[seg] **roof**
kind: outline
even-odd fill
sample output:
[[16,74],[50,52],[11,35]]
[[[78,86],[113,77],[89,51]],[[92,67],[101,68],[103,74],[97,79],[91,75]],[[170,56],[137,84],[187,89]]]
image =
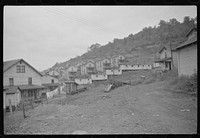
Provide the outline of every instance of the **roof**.
[[21,90],[25,90],[34,89],[38,89],[47,88],[45,86],[35,85],[18,85],[20,89]]
[[197,27],[195,27],[189,30],[190,31],[186,34],[186,38],[193,30],[197,31]]
[[46,86],[48,87],[49,86],[58,86],[60,84],[58,83],[45,83],[41,85]]
[[13,60],[5,61],[3,65],[4,67],[4,72],[11,68],[11,67],[15,65],[19,62],[22,61],[30,67],[41,76],[42,76],[42,74],[29,64],[25,61],[22,59],[15,59],[17,60]]
[[5,86],[4,88],[6,93],[11,93],[9,94],[13,93],[17,93],[17,90],[21,91],[20,90],[18,86]]
[[66,81],[63,83],[70,84],[68,83],[73,83],[77,85],[79,85],[74,81]]
[[166,57],[168,58],[156,59],[155,58],[155,62],[158,61],[156,62],[169,60],[172,58],[170,57]]
[[167,49],[166,45],[165,47],[164,45],[158,52],[160,53],[165,49]]
[[197,41],[197,36],[193,37],[192,38],[187,40],[180,45],[175,48],[176,50],[189,45],[193,43],[196,43]]

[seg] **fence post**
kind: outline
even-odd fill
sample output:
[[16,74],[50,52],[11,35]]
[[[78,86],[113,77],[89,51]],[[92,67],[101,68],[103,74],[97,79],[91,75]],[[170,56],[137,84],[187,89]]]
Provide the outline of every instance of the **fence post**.
[[12,112],[12,108],[11,99],[9,99],[9,107],[11,114]]
[[22,102],[23,104],[23,117],[26,118],[24,105],[24,101]]
[[33,103],[33,99],[31,99],[31,104],[33,110],[34,108]]

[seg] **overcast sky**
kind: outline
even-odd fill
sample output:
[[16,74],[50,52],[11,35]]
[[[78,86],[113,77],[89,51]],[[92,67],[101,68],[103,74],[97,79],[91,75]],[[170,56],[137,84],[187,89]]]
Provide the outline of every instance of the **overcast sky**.
[[94,43],[98,43],[104,45],[116,38],[122,39],[130,34],[134,34],[140,31],[145,27],[157,25],[161,19],[167,21],[172,18],[175,18],[182,23],[184,16],[189,16],[193,18],[197,16],[197,8],[194,6],[159,6],[161,7],[143,6],[47,6],[4,6],[4,32],[3,55],[4,61],[22,58],[38,70],[41,71],[52,66],[57,62],[63,62],[86,52],[88,47]]

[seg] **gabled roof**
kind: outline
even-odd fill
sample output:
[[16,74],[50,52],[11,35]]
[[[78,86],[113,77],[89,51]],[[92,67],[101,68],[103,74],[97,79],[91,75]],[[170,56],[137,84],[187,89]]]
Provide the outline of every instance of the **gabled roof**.
[[15,59],[17,60],[13,60],[5,61],[3,67],[4,65],[4,71],[2,72],[5,72],[12,67],[21,61],[22,61],[35,71],[37,73],[41,76],[42,76],[42,74],[29,64],[25,61],[22,59]]
[[158,52],[160,53],[165,49],[167,49],[166,46],[163,46]]
[[6,71],[14,65],[18,63],[21,59],[17,59],[15,60],[5,61],[3,65],[3,67],[4,73]]
[[193,27],[195,28],[190,29],[188,33],[187,32],[186,37],[189,35],[190,35],[191,32],[195,30],[196,31],[197,31],[197,27]]
[[196,43],[197,41],[197,35],[196,37],[192,37],[192,38],[187,40],[180,45],[175,48],[176,50],[189,45],[193,43]]

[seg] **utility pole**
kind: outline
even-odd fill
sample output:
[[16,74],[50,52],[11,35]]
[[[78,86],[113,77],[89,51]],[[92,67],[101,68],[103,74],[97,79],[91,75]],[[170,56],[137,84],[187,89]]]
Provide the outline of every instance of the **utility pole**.
[[171,57],[171,61],[172,69],[174,69],[173,58],[172,49],[171,45],[171,41],[170,40],[170,45]]

